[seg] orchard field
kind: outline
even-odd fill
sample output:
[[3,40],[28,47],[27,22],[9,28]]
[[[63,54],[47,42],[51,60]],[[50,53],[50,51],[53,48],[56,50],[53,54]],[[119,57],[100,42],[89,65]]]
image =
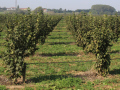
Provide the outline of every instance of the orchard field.
[[[64,16],[57,25],[52,32],[49,33],[45,40],[45,42],[42,46],[39,42],[37,45],[38,50],[34,53],[36,54],[26,57],[25,57],[24,61],[27,65],[26,70],[26,78],[25,83],[22,83],[22,78],[18,78],[17,85],[13,84],[13,82],[8,79],[11,73],[7,72],[6,71],[6,66],[1,56],[0,61],[0,89],[3,90],[7,89],[14,90],[65,90],[119,90],[120,88],[120,39],[119,37],[117,42],[113,42],[113,45],[110,52],[111,61],[109,74],[104,77],[99,74],[95,68],[96,58],[94,54],[92,53],[85,53],[82,48],[77,46],[74,38],[72,34],[67,28],[66,22]],[[1,45],[0,46],[0,54],[7,49],[5,47],[2,43],[5,39],[5,33],[4,30],[1,34],[0,41]]]

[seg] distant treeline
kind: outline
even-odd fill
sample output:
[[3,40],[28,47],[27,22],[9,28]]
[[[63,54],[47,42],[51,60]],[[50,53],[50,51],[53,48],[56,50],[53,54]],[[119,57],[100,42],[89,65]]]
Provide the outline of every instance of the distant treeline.
[[[69,10],[60,8],[58,9],[47,9],[40,7],[35,8],[37,9],[31,10],[31,12],[35,12],[36,13],[44,9],[47,10],[45,12],[49,13],[47,14],[52,13],[65,13],[63,14],[68,13],[74,13],[72,12],[78,13],[82,13],[80,12],[86,13],[90,13],[94,15],[103,15],[104,14],[113,15],[117,13],[119,15],[120,15],[120,11],[117,12],[115,8],[109,5],[105,5],[100,4],[96,5],[93,5],[92,4],[91,9],[83,9]],[[18,8],[17,9],[17,13],[27,14],[25,13],[28,11],[21,10]],[[0,8],[0,12],[3,11],[1,12],[5,11],[6,13],[7,9],[5,6],[4,8]],[[10,13],[14,13],[15,12],[16,14],[16,11],[10,11]]]
[[60,8],[61,9],[46,9],[49,11],[53,11],[55,13],[71,13],[75,11],[71,10],[68,10]]
[[79,12],[83,12],[87,13],[91,10],[89,9],[82,9],[72,10],[68,10],[60,8],[61,9],[46,9],[49,11],[53,11],[55,13],[66,13]]
[[1,8],[0,6],[0,11],[4,11],[8,9],[5,7]]
[[91,9],[79,9],[72,11],[74,10],[68,10],[60,8],[61,9],[46,9],[49,11],[53,11],[55,13],[68,13],[77,12],[78,13],[82,12],[86,13],[90,13],[94,15],[103,15],[104,14],[113,15],[117,13],[119,15],[120,15],[120,11],[117,12],[115,8],[109,5],[106,5],[98,4],[96,5],[92,5]]

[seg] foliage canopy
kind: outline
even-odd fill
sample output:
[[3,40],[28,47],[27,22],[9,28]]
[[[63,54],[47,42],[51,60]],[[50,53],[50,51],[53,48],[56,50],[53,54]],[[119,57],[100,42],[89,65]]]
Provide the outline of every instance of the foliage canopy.
[[111,15],[115,13],[116,11],[114,7],[108,5],[104,5],[100,4],[102,5],[98,4],[100,5],[93,5],[91,8],[92,15],[93,14],[111,14]]

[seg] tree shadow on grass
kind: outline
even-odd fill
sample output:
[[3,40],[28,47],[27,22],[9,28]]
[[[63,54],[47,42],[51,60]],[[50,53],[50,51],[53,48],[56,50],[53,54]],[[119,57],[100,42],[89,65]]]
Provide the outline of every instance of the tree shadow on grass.
[[120,50],[113,50],[109,53],[111,54],[116,53],[120,53]]
[[70,44],[72,44],[70,45],[75,44],[75,42],[50,42],[49,45],[53,45],[60,44],[65,44],[66,45]]
[[76,56],[80,54],[78,53],[71,53],[62,52],[58,53],[45,53],[39,54],[39,56],[46,57],[59,56]]
[[50,37],[50,39],[64,39],[69,37],[64,37],[64,38],[61,36],[57,37]]
[[49,80],[53,80],[60,79],[60,80],[64,78],[67,78],[72,75],[68,74],[66,75],[44,75],[43,77],[43,75],[36,77],[31,78],[26,81],[26,83],[36,83]]
[[112,75],[120,74],[120,69],[115,69],[111,71],[108,73]]

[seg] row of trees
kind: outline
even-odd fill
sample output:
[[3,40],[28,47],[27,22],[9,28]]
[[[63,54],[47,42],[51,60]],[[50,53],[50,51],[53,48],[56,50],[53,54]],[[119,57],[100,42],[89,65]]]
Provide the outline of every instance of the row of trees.
[[[7,49],[7,51],[3,52],[3,59],[5,62],[11,75],[10,74],[11,79],[14,79],[14,82],[17,82],[17,78],[25,75],[26,62],[25,64],[24,59],[24,58],[30,55],[33,55],[37,49],[37,47],[36,49],[38,43],[44,44],[45,40],[47,36],[54,28],[61,19],[63,17],[59,16],[56,16],[44,15],[42,11],[40,13],[36,14],[29,14],[25,15],[19,14],[15,14],[9,15],[11,14],[3,15],[6,16],[5,25],[7,29],[6,32],[6,40],[5,45]],[[25,80],[25,78],[22,79]]]
[[104,76],[108,74],[109,70],[110,62],[110,56],[109,52],[111,45],[112,47],[112,42],[116,42],[118,40],[118,36],[120,32],[120,21],[117,15],[115,16],[109,16],[105,15],[101,16],[95,16],[83,14],[79,15],[74,15],[68,16],[66,17],[67,29],[71,31],[76,41],[77,46],[82,47],[84,51],[88,53],[88,52],[92,52],[96,56],[97,60],[96,64],[96,68],[100,74]]

